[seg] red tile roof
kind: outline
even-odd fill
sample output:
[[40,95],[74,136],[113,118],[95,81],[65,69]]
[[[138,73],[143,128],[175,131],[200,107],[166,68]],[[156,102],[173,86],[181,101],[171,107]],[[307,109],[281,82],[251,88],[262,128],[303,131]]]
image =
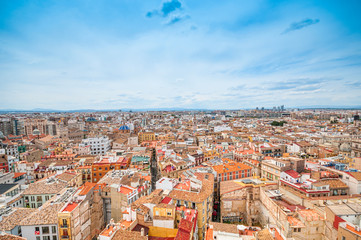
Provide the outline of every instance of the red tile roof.
[[24,175],[27,173],[23,173],[15,172],[14,175],[13,179],[14,178],[16,178]]
[[293,178],[297,178],[301,177],[301,175],[295,171],[293,170],[288,170],[283,173],[285,173],[292,177]]
[[162,203],[169,204],[169,202],[173,199],[169,197],[165,197],[161,202]]
[[63,212],[70,212],[75,209],[76,206],[78,206],[78,203],[70,203],[64,208]]

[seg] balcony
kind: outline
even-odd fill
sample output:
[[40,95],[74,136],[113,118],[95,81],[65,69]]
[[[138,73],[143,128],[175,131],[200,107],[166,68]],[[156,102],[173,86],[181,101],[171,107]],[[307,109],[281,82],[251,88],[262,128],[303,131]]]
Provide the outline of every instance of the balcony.
[[61,238],[64,239],[69,239],[69,235],[61,235]]
[[68,228],[68,225],[66,224],[62,224],[61,223],[60,228]]

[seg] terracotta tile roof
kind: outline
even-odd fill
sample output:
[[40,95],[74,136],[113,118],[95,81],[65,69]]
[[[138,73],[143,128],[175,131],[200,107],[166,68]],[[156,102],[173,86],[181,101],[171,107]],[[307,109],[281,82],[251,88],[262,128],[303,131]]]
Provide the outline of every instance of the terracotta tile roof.
[[57,178],[64,181],[68,182],[72,180],[72,179],[76,177],[76,175],[78,174],[69,172],[65,172],[61,174],[56,176],[56,178]]
[[257,239],[260,240],[273,240],[275,239],[272,235],[268,229],[264,229],[258,232],[257,233]]
[[326,179],[328,180],[323,180],[313,183],[314,186],[319,186],[317,187],[321,186],[328,185],[330,186],[330,189],[339,188],[348,188],[348,186],[343,182],[339,179]]
[[239,231],[236,224],[230,224],[215,222],[210,222],[209,224],[213,226],[213,230],[216,231],[220,231],[229,233],[233,233],[238,234],[239,232]]
[[27,239],[19,236],[17,236],[5,233],[0,233],[0,240],[25,240]]
[[93,188],[98,184],[95,183],[86,182],[80,187],[78,188],[82,190],[79,193],[79,195],[85,195]]
[[46,179],[33,183],[31,183],[27,189],[23,192],[23,195],[32,195],[51,194],[55,194],[59,192],[67,186],[67,183],[63,181],[57,181],[55,180],[51,182],[47,183],[47,180]]
[[289,223],[291,227],[302,228],[300,227],[305,227],[305,225],[298,219],[292,216],[288,216],[287,219],[287,220]]
[[160,202],[162,203],[169,204],[169,203],[172,199],[168,197],[166,197]]
[[15,227],[27,216],[33,212],[37,210],[36,209],[30,208],[18,208],[8,216],[4,216],[1,222],[0,223],[0,230],[3,231],[10,231]]
[[211,167],[217,172],[217,174],[240,171],[245,170],[250,170],[253,168],[242,163],[233,161],[231,160],[223,160],[223,164],[221,165],[216,165]]
[[58,220],[58,213],[60,210],[65,204],[66,203],[56,203],[52,205],[51,204],[45,205],[41,208],[36,209],[36,210],[27,217],[20,222],[20,225],[25,225],[29,226],[34,225],[44,225],[57,224]]
[[283,173],[285,173],[292,177],[293,178],[300,178],[301,176],[299,173],[293,170],[288,170]]
[[197,179],[202,181],[202,187],[200,191],[201,192],[195,192],[180,190],[175,189],[170,192],[169,197],[174,199],[181,200],[189,201],[198,203],[202,202],[208,198],[212,193],[213,195],[214,183],[214,177],[212,174],[206,173],[199,173],[197,172],[193,174],[198,177],[197,178]]
[[15,178],[19,177],[23,175],[26,175],[25,171],[24,173],[16,172],[15,171],[13,178]]
[[148,203],[157,204],[161,202],[163,198],[161,195],[163,192],[163,190],[161,189],[155,189],[151,194],[147,196],[143,196],[138,199],[134,202],[132,204],[132,208],[135,209],[139,208],[142,205],[146,203]]
[[141,236],[141,234],[140,232],[132,231],[122,230],[118,230],[113,237],[112,240],[125,240],[123,239],[130,240],[146,240],[149,238],[146,236]]
[[301,209],[303,210],[299,210],[298,213],[305,221],[315,221],[324,220],[324,217],[319,214],[316,210],[310,209]]
[[361,172],[349,172],[348,174],[355,178],[356,180],[361,181]]
[[66,207],[61,211],[64,212],[70,212],[74,210],[78,205],[78,203],[68,203]]

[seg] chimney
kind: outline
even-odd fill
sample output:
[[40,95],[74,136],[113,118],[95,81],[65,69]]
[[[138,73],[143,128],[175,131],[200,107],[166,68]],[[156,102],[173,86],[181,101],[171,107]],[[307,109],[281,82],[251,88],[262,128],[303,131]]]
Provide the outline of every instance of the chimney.
[[144,228],[141,228],[141,236],[145,236]]

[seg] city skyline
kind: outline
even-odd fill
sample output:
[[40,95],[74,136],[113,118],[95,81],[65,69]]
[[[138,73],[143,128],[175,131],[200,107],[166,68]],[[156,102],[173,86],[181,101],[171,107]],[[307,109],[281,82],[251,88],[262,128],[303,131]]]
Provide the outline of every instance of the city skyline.
[[177,0],[159,1],[110,1],[104,2],[74,1],[1,1],[0,6],[0,86],[1,109],[12,109],[27,110],[39,108],[63,110],[80,109],[136,109],[159,108],[210,109],[232,109],[261,107],[270,108],[283,104],[287,107],[325,106],[329,107],[360,106],[361,88],[361,67],[360,2],[350,0],[347,5],[337,1],[318,2],[314,1],[230,1],[226,2]]

